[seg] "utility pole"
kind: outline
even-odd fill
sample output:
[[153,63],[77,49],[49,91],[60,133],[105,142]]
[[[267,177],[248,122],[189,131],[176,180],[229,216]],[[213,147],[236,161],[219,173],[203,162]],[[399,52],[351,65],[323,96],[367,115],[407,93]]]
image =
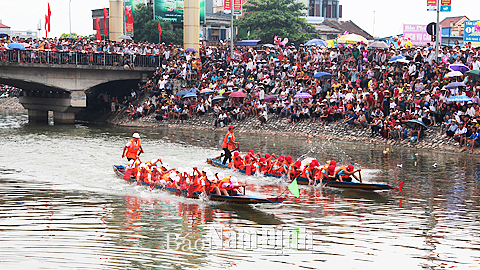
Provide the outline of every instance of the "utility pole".
[[440,1],[442,0],[437,0],[437,9],[436,7],[437,14],[437,18],[435,32],[436,37],[435,56],[435,62],[438,62],[439,49],[440,45],[440,39],[439,35],[440,29],[439,23],[440,5]]
[[233,2],[235,1],[232,1],[231,8],[231,43],[230,41],[231,45],[231,59],[233,59],[234,53],[233,47],[234,33],[234,28],[233,24],[234,18],[234,9],[233,4],[234,6]]
[[69,36],[70,40],[72,38],[71,23],[71,0],[69,0],[69,26],[70,32]]

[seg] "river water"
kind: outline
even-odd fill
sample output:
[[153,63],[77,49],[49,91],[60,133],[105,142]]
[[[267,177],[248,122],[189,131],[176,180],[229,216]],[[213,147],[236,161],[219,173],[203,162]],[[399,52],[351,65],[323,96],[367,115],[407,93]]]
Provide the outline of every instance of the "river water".
[[[0,269],[257,269],[261,268],[282,269],[438,269],[446,268],[476,269],[480,266],[479,195],[480,160],[477,156],[410,149],[392,149],[385,155],[381,146],[315,140],[268,135],[236,134],[243,151],[254,149],[258,151],[320,159],[321,163],[328,159],[336,159],[338,164],[352,163],[361,168],[364,182],[377,182],[395,185],[405,180],[404,191],[366,192],[326,188],[300,187],[301,196],[297,199],[290,194],[284,204],[243,206],[182,198],[130,184],[116,177],[111,165],[126,163],[120,158],[123,147],[133,132],[140,132],[145,152],[141,159],[146,160],[160,157],[174,167],[196,166],[200,168],[207,167],[206,158],[219,155],[218,143],[226,131],[172,129],[132,128],[79,124],[68,126],[28,124],[27,115],[3,110],[0,114],[0,136],[3,148],[0,154]],[[248,184],[247,194],[276,196],[287,188],[287,184],[279,180],[229,172]]]

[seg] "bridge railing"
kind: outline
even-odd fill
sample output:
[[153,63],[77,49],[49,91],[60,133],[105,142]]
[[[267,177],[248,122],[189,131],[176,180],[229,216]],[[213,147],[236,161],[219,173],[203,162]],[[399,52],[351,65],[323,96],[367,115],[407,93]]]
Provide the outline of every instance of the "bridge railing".
[[110,66],[122,66],[128,64],[132,64],[136,67],[158,67],[160,62],[160,55],[126,54],[107,52],[69,52],[31,49],[23,50],[16,50],[0,49],[0,62],[23,63],[58,64],[87,65]]

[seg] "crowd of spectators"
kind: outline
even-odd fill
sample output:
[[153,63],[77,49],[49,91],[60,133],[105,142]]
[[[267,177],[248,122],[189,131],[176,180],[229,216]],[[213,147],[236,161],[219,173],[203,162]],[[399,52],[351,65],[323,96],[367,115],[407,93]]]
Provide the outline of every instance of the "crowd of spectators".
[[8,85],[0,84],[0,98],[14,97],[18,97],[19,95],[20,90],[18,88],[14,87]]
[[[439,57],[435,60],[435,51],[431,46],[421,47],[378,49],[370,49],[364,44],[326,48],[289,45],[282,47],[236,47],[231,58],[229,46],[202,46],[199,53],[188,52],[175,45],[121,42],[52,39],[47,42],[27,41],[36,48],[56,47],[63,50],[104,50],[128,54],[132,53],[153,54],[158,56],[156,72],[145,84],[140,85],[127,96],[113,98],[104,92],[97,97],[105,103],[104,110],[116,113],[127,113],[132,120],[151,115],[160,121],[183,121],[213,114],[215,127],[228,125],[231,121],[240,121],[248,117],[255,117],[263,124],[273,117],[287,120],[293,125],[299,122],[310,123],[319,121],[322,125],[342,121],[351,128],[370,129],[372,136],[380,136],[384,138],[418,140],[423,136],[424,126],[441,126],[445,136],[449,136],[464,144],[471,135],[480,118],[480,83],[475,75],[446,77],[450,64],[461,63],[473,70],[480,70],[480,48],[475,48],[468,44],[464,46],[444,47],[439,49]],[[455,95],[464,95],[470,98],[469,102],[451,103],[446,100]],[[451,82],[463,82],[467,86],[448,89],[444,87]],[[299,92],[309,93],[313,98],[293,98]],[[332,74],[318,79],[312,76],[321,71]],[[241,91],[246,97],[229,97],[230,93]],[[391,57],[404,56],[404,61],[390,62]],[[138,104],[139,98],[147,95],[146,101]],[[185,97],[179,91],[190,94]],[[413,120],[419,120],[417,124],[412,124]]]

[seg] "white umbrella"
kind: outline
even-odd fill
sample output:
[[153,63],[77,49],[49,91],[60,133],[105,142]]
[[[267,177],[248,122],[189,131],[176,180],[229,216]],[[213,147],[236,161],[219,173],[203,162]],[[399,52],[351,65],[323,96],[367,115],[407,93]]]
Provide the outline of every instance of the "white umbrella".
[[208,88],[204,88],[206,89],[203,89],[199,92],[202,93],[208,93],[213,92],[215,91]]
[[463,76],[462,72],[458,71],[452,71],[448,73],[447,72],[446,77],[454,77]]

